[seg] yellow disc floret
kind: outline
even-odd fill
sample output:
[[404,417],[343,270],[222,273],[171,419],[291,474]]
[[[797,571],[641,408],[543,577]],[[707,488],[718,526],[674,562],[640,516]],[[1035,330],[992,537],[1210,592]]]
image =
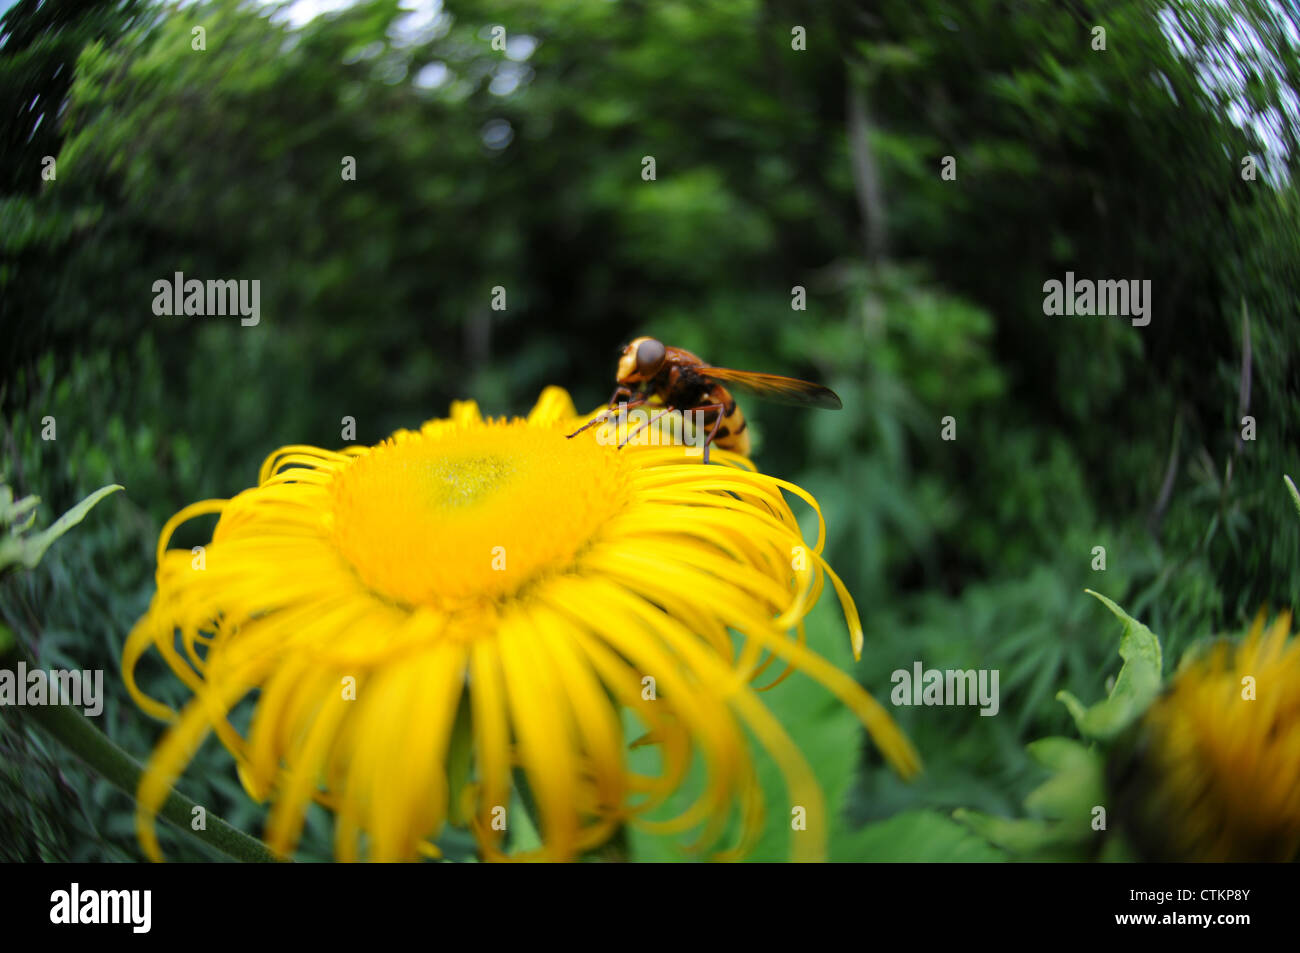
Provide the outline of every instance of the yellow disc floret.
[[333,540],[367,588],[407,606],[424,605],[443,610],[514,593],[542,574],[567,570],[627,499],[629,454],[610,453],[592,440],[568,440],[561,431],[516,421],[409,434],[378,446],[339,474],[330,489]]

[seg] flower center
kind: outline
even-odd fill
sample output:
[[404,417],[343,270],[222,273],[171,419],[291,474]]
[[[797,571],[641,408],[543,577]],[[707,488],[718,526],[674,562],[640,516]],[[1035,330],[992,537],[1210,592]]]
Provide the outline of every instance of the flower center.
[[566,570],[628,498],[627,456],[589,440],[568,440],[560,430],[514,421],[439,428],[403,434],[374,448],[341,471],[331,485],[333,542],[369,588],[397,602],[448,609],[512,594],[538,575]]

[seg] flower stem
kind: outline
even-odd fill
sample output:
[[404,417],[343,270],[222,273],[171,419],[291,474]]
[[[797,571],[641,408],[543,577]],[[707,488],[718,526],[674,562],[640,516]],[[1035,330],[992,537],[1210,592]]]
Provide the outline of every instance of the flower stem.
[[[140,764],[93,725],[82,712],[72,707],[52,704],[23,707],[23,714],[80,759],[97,774],[134,799],[143,770]],[[191,826],[196,804],[172,789],[159,815],[177,828],[231,859],[244,862],[272,862],[278,859],[262,842],[235,828],[210,812],[206,812],[206,829],[196,830]],[[0,667],[8,668],[22,660],[30,670],[38,667],[13,631],[0,622]]]

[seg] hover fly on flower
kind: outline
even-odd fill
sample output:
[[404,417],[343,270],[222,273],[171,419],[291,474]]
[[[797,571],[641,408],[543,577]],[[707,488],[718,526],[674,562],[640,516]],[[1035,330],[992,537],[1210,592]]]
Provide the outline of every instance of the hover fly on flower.
[[625,347],[618,362],[616,380],[618,385],[609,402],[609,410],[589,422],[569,437],[606,420],[622,403],[629,409],[654,399],[659,412],[638,427],[624,442],[628,442],[638,432],[672,411],[699,411],[711,426],[704,441],[703,460],[708,463],[710,443],[715,443],[722,449],[748,455],[750,446],[745,417],[730,392],[731,388],[765,400],[789,405],[841,410],[842,403],[838,396],[825,386],[789,377],[711,366],[690,351],[665,345],[655,338],[639,337]]

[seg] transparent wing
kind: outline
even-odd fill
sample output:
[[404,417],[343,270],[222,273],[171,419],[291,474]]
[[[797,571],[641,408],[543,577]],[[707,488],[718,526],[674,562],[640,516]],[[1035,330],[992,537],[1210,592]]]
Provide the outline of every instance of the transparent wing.
[[839,397],[830,389],[822,385],[790,377],[709,366],[698,368],[700,374],[735,389],[767,401],[788,405],[829,409],[842,409],[842,403]]

